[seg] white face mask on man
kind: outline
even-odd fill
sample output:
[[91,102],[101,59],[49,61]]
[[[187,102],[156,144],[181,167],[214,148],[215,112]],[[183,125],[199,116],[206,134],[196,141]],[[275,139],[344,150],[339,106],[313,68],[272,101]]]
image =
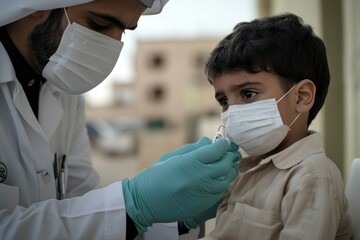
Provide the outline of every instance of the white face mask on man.
[[221,118],[222,122],[225,127],[225,136],[240,147],[244,151],[251,156],[258,156],[269,152],[274,149],[283,141],[294,122],[299,118],[300,112],[289,126],[285,125],[282,120],[278,108],[277,103],[281,101],[296,85],[295,85],[277,101],[273,98],[259,101],[247,104],[233,105],[225,112],[221,113]]
[[123,42],[114,39],[105,35],[89,29],[74,22],[71,24],[65,9],[64,10],[68,21],[68,25],[65,30],[58,48],[56,52],[50,57],[49,61],[44,68],[42,73],[43,77],[51,83],[65,92],[73,95],[83,93],[92,89],[101,83],[111,72],[115,65],[123,46]]

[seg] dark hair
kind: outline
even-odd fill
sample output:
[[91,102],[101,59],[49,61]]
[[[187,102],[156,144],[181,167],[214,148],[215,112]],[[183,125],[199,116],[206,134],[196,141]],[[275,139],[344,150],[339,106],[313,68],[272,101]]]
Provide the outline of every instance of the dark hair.
[[309,114],[308,125],[312,122],[323,105],[327,94],[330,80],[330,75],[327,61],[325,45],[321,39],[315,35],[310,25],[304,25],[301,18],[293,14],[283,14],[280,15],[256,19],[250,22],[243,22],[236,25],[232,33],[225,37],[216,47],[212,52],[206,64],[205,71],[210,82],[215,78],[227,73],[231,73],[241,71],[252,73],[263,71],[274,73],[280,77],[281,83],[285,90],[289,90],[291,86],[304,79],[310,79],[316,85],[316,92],[314,104]]

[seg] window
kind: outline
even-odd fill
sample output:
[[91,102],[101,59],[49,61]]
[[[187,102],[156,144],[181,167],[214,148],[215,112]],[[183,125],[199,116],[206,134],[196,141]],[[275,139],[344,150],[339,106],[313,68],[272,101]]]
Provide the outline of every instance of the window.
[[134,101],[134,92],[132,88],[124,87],[123,89],[119,89],[115,94],[115,104],[119,106],[127,106],[131,105]]
[[165,63],[165,59],[163,55],[164,54],[156,53],[152,55],[151,56],[149,62],[149,67],[153,69],[160,69],[164,67]]
[[147,120],[146,124],[146,128],[149,130],[161,130],[166,128],[166,121],[163,119],[150,119],[148,120]]
[[164,86],[156,85],[152,87],[149,92],[149,99],[153,102],[158,102],[156,103],[163,101],[165,97],[165,89],[162,87]]

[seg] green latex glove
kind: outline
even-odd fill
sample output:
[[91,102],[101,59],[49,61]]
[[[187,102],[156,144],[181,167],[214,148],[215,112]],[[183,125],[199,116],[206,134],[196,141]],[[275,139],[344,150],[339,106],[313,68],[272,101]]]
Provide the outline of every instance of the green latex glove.
[[146,231],[148,227],[154,223],[163,222],[173,222],[181,220],[194,218],[220,201],[229,184],[237,176],[237,169],[233,169],[233,163],[241,157],[235,144],[231,144],[224,140],[211,144],[211,140],[207,138],[203,138],[193,144],[186,145],[170,153],[166,154],[153,164],[131,179],[124,179],[122,183],[125,202],[127,212],[135,224],[139,233]]
[[222,201],[219,201],[208,209],[207,209],[203,212],[194,218],[188,219],[184,221],[183,220],[184,224],[188,230],[197,228],[200,224],[205,222],[206,221],[215,217],[218,207],[221,202]]
[[[185,220],[184,223],[187,229],[193,229],[197,228],[200,224],[205,222],[206,221],[215,217],[218,207],[221,202],[222,201],[218,201],[218,202],[195,217],[190,219]],[[233,169],[232,173],[235,175],[233,176],[232,177],[234,180],[238,173],[238,164],[239,163],[235,162],[233,164]]]

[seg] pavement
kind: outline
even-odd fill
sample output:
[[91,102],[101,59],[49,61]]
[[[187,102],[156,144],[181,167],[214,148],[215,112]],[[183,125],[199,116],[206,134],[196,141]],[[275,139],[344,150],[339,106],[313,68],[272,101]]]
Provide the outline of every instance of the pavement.
[[106,155],[101,153],[94,148],[92,151],[92,159],[94,168],[99,172],[101,179],[101,184],[103,187],[120,180],[126,177],[129,178],[133,177],[136,173],[140,171],[140,163],[135,155],[130,155],[122,156],[118,155],[116,156]]

